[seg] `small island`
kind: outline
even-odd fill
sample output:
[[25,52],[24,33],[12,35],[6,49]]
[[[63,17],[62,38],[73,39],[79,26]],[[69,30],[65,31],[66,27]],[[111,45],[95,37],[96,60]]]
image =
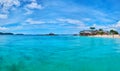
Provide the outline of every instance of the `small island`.
[[53,33],[50,33],[46,34],[41,34],[38,36],[57,36],[57,34]]
[[79,32],[80,37],[81,36],[85,36],[98,37],[107,37],[120,38],[120,36],[118,32],[118,31],[112,29],[108,31],[106,31],[102,29],[95,29],[95,27],[90,27],[90,29],[88,30],[84,30]]
[[6,33],[0,32],[0,35],[14,35],[14,33]]
[[47,35],[51,36],[55,36],[57,34],[51,33],[47,34]]

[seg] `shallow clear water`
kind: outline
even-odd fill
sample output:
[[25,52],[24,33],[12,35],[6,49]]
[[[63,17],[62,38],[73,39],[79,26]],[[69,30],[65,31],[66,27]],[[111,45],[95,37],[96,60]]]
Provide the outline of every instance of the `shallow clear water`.
[[71,36],[0,36],[0,71],[120,71],[120,39],[106,38],[97,38],[89,37]]

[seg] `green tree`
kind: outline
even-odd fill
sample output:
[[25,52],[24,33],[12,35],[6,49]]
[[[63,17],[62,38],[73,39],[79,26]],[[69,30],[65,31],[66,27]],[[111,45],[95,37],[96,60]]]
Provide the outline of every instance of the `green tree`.
[[91,30],[94,30],[96,28],[94,27],[90,27]]
[[114,33],[115,34],[120,34],[118,32],[112,29],[111,31],[110,29],[110,34],[112,34],[114,38]]
[[104,33],[103,29],[99,29],[98,34],[103,35]]
[[90,27],[91,31],[93,32],[95,29],[95,27]]
[[112,35],[116,34],[120,34],[118,32],[112,29],[111,31],[110,29],[110,34],[114,34]]
[[103,31],[103,29],[99,29],[99,31]]

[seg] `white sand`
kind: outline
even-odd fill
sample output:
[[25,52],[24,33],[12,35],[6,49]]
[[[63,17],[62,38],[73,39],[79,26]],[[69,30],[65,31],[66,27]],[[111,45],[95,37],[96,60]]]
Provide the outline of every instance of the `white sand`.
[[101,37],[112,38],[120,38],[120,35],[94,35],[89,37]]

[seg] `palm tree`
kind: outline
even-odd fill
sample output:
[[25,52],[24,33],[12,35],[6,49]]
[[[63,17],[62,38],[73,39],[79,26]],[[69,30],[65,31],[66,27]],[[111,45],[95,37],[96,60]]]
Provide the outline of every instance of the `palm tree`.
[[98,34],[103,35],[104,33],[103,29],[99,29]]
[[114,33],[115,34],[118,34],[118,32],[112,29],[111,31],[110,29],[110,34],[112,34],[114,38]]
[[95,27],[90,27],[91,31],[94,31],[95,29]]
[[90,27],[92,34],[93,36],[94,34],[95,27]]
[[99,31],[103,31],[103,29],[99,29]]

